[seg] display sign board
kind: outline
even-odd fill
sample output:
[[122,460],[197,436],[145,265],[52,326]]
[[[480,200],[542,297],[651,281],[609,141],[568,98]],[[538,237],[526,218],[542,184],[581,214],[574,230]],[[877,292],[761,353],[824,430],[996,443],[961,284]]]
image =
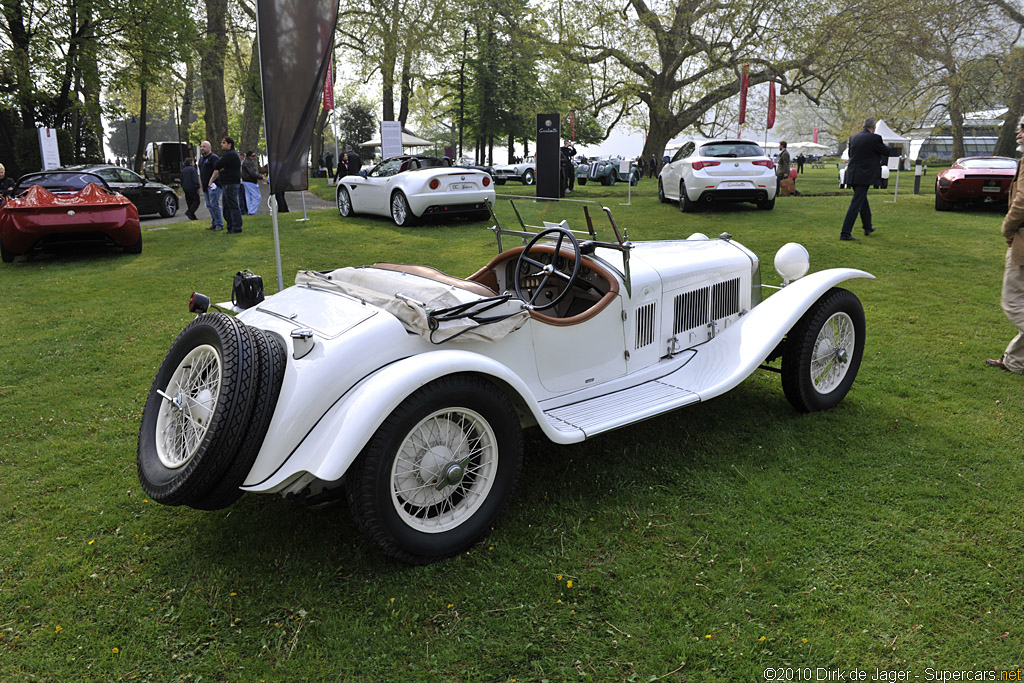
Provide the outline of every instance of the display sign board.
[[402,138],[402,124],[398,121],[381,121],[381,140],[382,158],[387,159],[392,157],[401,155],[403,153]]
[[43,170],[50,170],[60,168],[61,164],[57,139],[57,130],[52,128],[38,127],[39,141]]
[[535,158],[537,188],[535,195],[539,197],[560,198],[560,114],[537,114],[537,123],[536,151]]
[[622,159],[619,163],[619,172],[620,174],[628,177],[630,172],[630,161],[627,159]]

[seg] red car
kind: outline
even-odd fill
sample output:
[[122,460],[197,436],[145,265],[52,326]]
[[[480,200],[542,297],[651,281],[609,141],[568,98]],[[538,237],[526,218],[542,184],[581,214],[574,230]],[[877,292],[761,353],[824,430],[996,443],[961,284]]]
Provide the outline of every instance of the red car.
[[92,242],[120,247],[129,253],[141,253],[142,243],[138,210],[128,198],[111,190],[103,179],[93,174],[79,171],[51,171],[25,175],[19,180],[12,197],[0,204],[0,256],[3,262],[13,262],[14,256],[56,245]]
[[935,191],[935,210],[946,211],[953,209],[956,204],[991,203],[1007,203],[1010,184],[1016,174],[1017,164],[1015,159],[998,156],[977,156],[958,159],[951,168],[941,171],[937,177]]

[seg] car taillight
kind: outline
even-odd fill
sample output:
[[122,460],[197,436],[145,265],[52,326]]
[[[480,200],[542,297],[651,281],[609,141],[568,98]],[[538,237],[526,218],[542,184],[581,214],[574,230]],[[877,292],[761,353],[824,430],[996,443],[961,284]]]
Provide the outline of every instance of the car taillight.
[[753,165],[764,166],[770,170],[775,168],[775,165],[773,161],[769,159],[759,160],[752,161]]
[[193,292],[189,300],[188,310],[193,313],[202,314],[208,311],[210,305],[210,301],[209,297],[197,292]]
[[436,189],[438,188],[440,184],[438,179],[434,177],[429,183],[430,190],[431,189]]
[[490,177],[489,176],[485,176],[482,180],[482,184],[484,187],[488,187],[490,185],[491,181]]
[[717,166],[720,165],[720,162],[714,161],[694,161],[691,167],[695,170],[700,170],[707,167]]

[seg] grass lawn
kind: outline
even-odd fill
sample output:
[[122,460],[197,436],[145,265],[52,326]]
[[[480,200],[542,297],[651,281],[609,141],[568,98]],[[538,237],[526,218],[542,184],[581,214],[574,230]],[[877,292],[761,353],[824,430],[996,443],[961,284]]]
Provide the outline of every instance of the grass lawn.
[[[811,170],[797,182],[804,196],[780,198],[771,213],[744,204],[691,215],[657,202],[655,181],[643,180],[626,203],[626,185],[580,187],[574,197],[603,201],[635,241],[728,231],[762,257],[764,283],[778,283],[771,264],[777,247],[794,240],[808,247],[813,270],[837,266],[862,267],[879,279],[849,281],[866,309],[868,337],[861,371],[847,400],[829,412],[800,416],[785,401],[777,374],[760,372],[723,397],[565,448],[528,432],[523,477],[506,514],[486,542],[449,561],[419,569],[392,563],[362,541],[342,504],[310,511],[278,497],[248,495],[224,512],[165,507],[146,500],[135,474],[135,448],[141,410],[159,362],[190,315],[185,304],[193,289],[226,300],[234,271],[250,267],[276,289],[270,217],[247,217],[243,235],[225,236],[187,222],[146,230],[141,256],[107,252],[49,255],[0,268],[0,681],[235,681],[436,680],[763,681],[765,667],[811,667],[835,672],[905,670],[928,681],[928,671],[1017,669],[1023,663],[1022,378],[984,366],[1015,334],[998,305],[1004,253],[999,210],[934,212],[929,175],[923,195],[913,196],[913,173],[902,173],[900,193],[870,192],[878,233],[855,244],[836,239],[851,193],[835,190],[835,169]],[[311,212],[308,223],[281,215],[281,247],[286,285],[300,268],[322,269],[380,261],[423,262],[465,277],[495,253],[487,223],[455,223],[400,229],[384,218],[342,219],[328,210]],[[314,179],[316,193],[332,200],[333,189]],[[533,191],[507,184],[502,193]]]

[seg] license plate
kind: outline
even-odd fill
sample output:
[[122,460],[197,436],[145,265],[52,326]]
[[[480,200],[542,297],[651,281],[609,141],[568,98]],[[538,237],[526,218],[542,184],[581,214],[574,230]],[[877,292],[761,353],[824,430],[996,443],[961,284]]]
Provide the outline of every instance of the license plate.
[[991,181],[985,181],[983,188],[982,187],[983,192],[989,192],[996,193],[1000,192],[1001,188],[1001,182],[999,181],[989,180]]
[[463,191],[476,189],[474,185],[470,183],[452,183],[447,187],[451,191]]
[[737,181],[732,181],[728,182],[724,182],[719,184],[719,189],[738,189],[747,188],[751,187],[751,184],[747,182]]

